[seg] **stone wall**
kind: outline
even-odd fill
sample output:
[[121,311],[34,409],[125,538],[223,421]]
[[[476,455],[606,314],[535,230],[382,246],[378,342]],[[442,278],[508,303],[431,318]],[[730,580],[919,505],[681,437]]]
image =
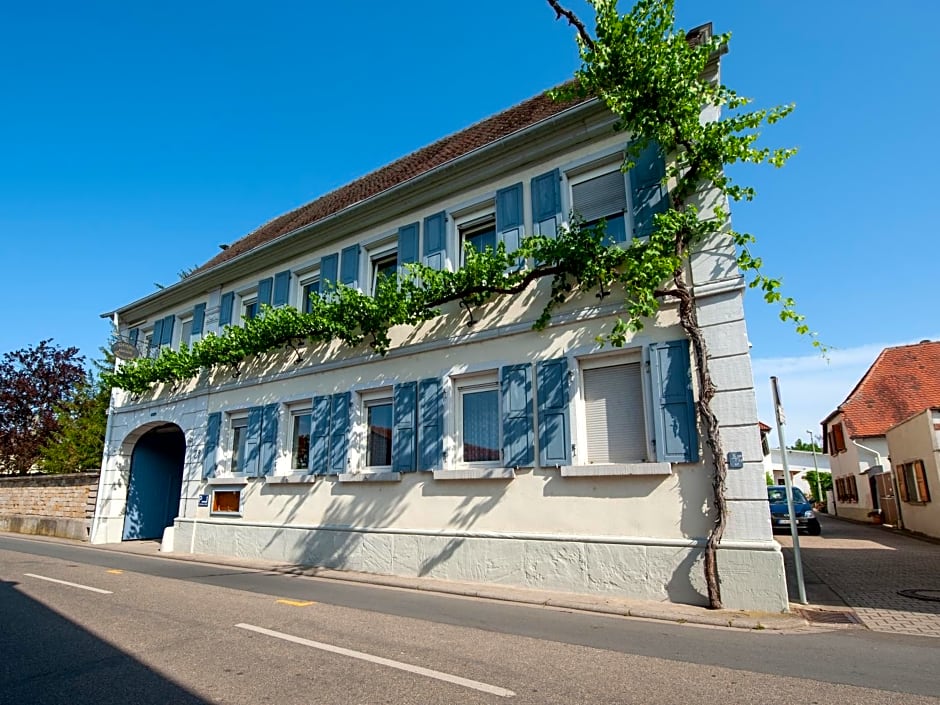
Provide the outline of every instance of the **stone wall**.
[[49,476],[37,475],[10,477],[0,477],[0,531],[53,536],[83,540],[87,540],[90,521],[93,515],[98,484],[99,472],[91,472]]

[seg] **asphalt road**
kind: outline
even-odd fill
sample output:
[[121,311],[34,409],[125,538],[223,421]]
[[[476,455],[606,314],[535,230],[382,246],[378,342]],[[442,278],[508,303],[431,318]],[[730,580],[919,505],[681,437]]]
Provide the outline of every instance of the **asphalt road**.
[[940,640],[872,633],[860,629],[779,633],[708,628],[606,616],[184,562],[0,535],[0,704],[166,703],[544,703],[771,704],[862,703],[940,704]]

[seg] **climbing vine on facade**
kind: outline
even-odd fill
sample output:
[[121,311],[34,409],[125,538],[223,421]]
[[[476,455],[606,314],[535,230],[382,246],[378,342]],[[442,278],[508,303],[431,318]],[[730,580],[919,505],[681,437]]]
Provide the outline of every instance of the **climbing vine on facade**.
[[[728,46],[730,35],[688,34],[675,26],[674,0],[639,0],[627,14],[620,14],[614,0],[591,0],[596,17],[593,35],[579,17],[553,0],[546,0],[558,17],[574,26],[581,62],[573,81],[552,92],[555,98],[597,97],[619,118],[615,127],[629,138],[623,170],[631,170],[653,150],[665,158],[665,172],[648,185],[655,205],[633,215],[641,235],[628,243],[613,243],[602,223],[587,227],[574,213],[554,237],[529,236],[510,254],[502,244],[482,252],[467,248],[463,266],[453,272],[410,263],[399,275],[380,279],[373,297],[339,283],[311,299],[308,313],[291,307],[265,308],[260,316],[176,350],[163,349],[157,357],[140,359],[124,364],[108,378],[111,385],[142,394],[158,383],[176,384],[206,372],[229,369],[234,377],[252,357],[283,350],[300,358],[303,347],[338,340],[350,346],[367,345],[382,355],[392,346],[390,331],[397,326],[416,326],[441,314],[441,307],[458,302],[471,325],[476,322],[474,311],[497,298],[521,292],[547,279],[550,295],[534,327],[546,328],[556,307],[574,296],[589,292],[624,302],[620,317],[601,337],[604,342],[620,347],[667,303],[677,303],[681,324],[690,340],[696,367],[700,426],[714,465],[714,522],[705,552],[705,570],[711,607],[721,607],[716,553],[725,525],[725,464],[718,423],[710,405],[715,392],[709,370],[706,343],[697,322],[694,296],[688,280],[688,260],[695,247],[713,236],[730,238],[737,246],[737,262],[752,287],[762,291],[765,300],[780,307],[780,317],[802,334],[810,334],[792,299],[782,296],[780,280],[764,274],[761,259],[752,253],[753,236],[730,229],[727,202],[754,199],[755,190],[730,178],[727,167],[739,163],[783,165],[795,151],[759,146],[760,129],[785,117],[793,106],[753,110],[748,100],[712,78],[709,69]],[[714,111],[713,119],[702,121],[703,110]]]

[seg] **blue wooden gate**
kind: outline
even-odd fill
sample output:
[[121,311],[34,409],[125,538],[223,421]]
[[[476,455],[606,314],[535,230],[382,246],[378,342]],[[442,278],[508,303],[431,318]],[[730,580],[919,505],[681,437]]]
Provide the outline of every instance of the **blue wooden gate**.
[[177,426],[166,426],[148,432],[137,441],[131,456],[131,464],[123,534],[122,540],[157,539],[162,537],[165,528],[171,525],[178,512],[181,491],[183,463],[185,452],[185,437]]

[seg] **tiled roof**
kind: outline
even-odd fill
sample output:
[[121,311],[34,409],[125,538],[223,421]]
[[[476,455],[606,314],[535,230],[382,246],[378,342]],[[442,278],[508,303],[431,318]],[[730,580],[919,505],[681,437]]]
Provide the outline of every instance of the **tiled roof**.
[[846,428],[850,437],[868,437],[884,435],[894,425],[929,407],[940,405],[940,342],[923,341],[917,344],[884,349],[870,368],[834,414],[842,411]]
[[235,242],[200,267],[197,271],[211,268],[288,233],[321,220],[346,208],[527,127],[587,100],[559,102],[541,94],[408,155],[288,213],[272,220]]

